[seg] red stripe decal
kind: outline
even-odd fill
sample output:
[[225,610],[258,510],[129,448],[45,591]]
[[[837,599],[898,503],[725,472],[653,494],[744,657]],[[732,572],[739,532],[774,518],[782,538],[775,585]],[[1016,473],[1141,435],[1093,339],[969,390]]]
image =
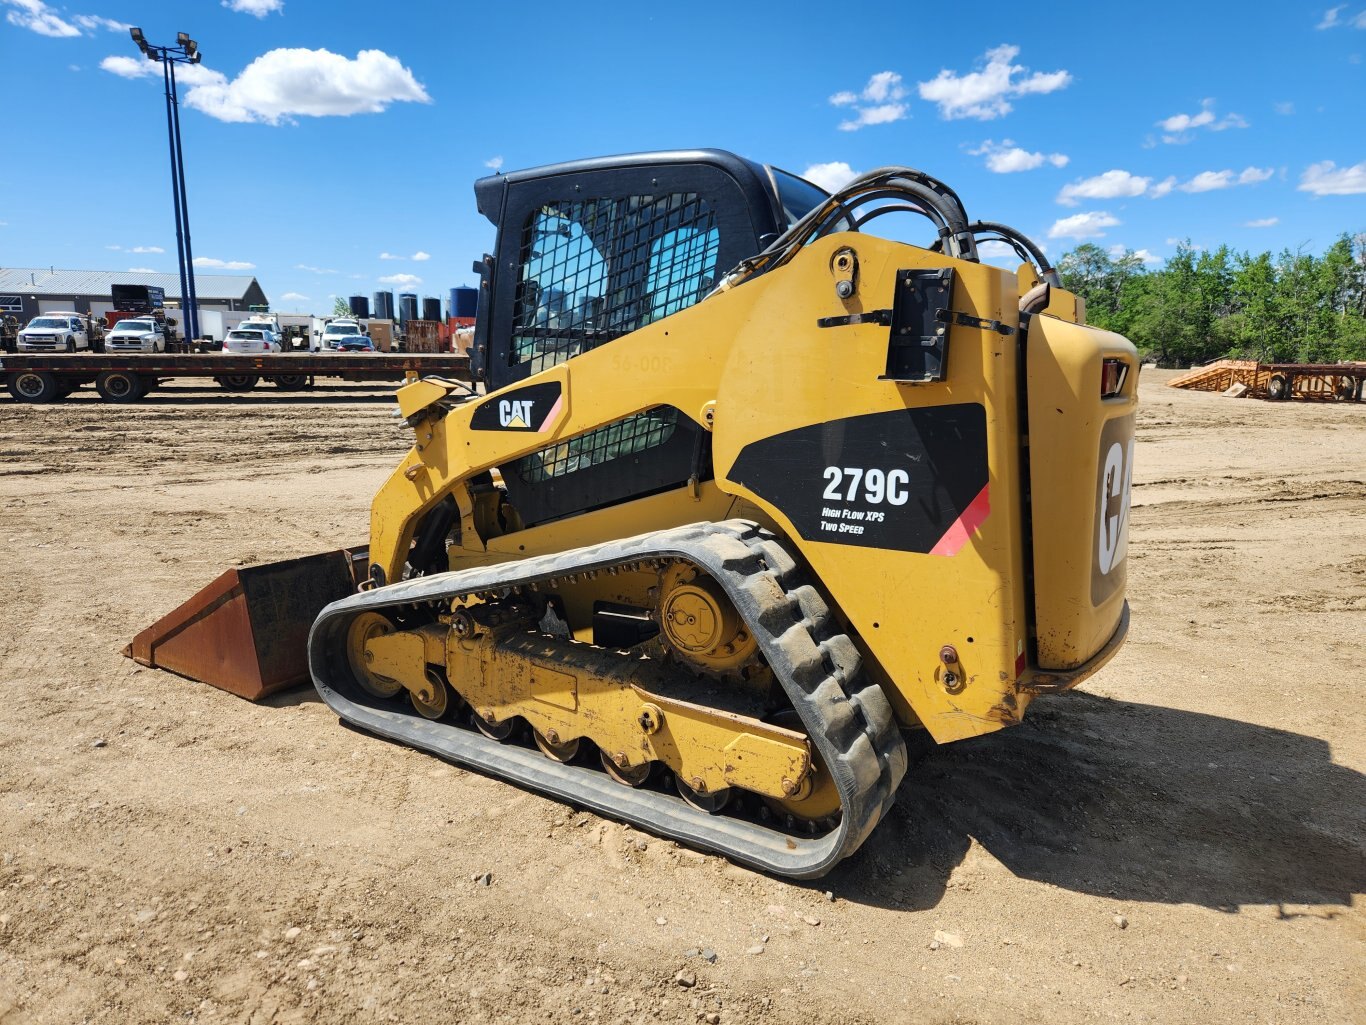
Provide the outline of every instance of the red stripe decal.
[[540,425],[537,429],[538,433],[545,432],[552,424],[562,409],[563,401],[563,397],[561,394],[557,399]]
[[967,543],[971,535],[985,520],[990,510],[988,493],[989,485],[985,485],[979,493],[939,540],[929,554],[941,556],[953,556]]

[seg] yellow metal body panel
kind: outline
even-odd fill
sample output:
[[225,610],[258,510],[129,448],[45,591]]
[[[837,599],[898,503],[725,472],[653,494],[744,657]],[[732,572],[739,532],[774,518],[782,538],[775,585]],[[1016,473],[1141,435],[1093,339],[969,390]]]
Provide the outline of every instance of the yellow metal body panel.
[[[1036,616],[1039,667],[1048,670],[1072,670],[1088,661],[1118,627],[1123,612],[1127,563],[1129,495],[1133,468],[1135,415],[1139,369],[1135,347],[1121,336],[1042,315],[1034,319],[1027,356]],[[1128,370],[1118,395],[1101,401],[1101,365],[1104,358],[1122,361]],[[1092,472],[1078,472],[1081,467],[1096,467]]]
[[[950,328],[946,380],[915,385],[885,379],[889,330],[873,323],[821,330],[816,320],[891,308],[897,269],[952,267],[957,276],[953,312],[1018,327],[1018,279],[1014,273],[859,234],[840,234],[813,242],[782,268],[483,398],[452,408],[429,405],[416,425],[417,444],[374,498],[370,556],[388,580],[399,580],[417,522],[446,494],[454,493],[461,513],[462,547],[451,549],[452,565],[517,558],[718,516],[732,496],[785,536],[785,543],[807,564],[878,676],[890,682],[889,696],[903,724],[921,722],[940,743],[980,734],[1017,722],[1032,692],[1025,568],[1027,549],[1020,429],[1018,337],[959,323]],[[950,404],[982,409],[988,479],[975,520],[963,523],[957,543],[939,554],[856,546],[803,537],[787,511],[728,476],[744,447],[789,431],[866,414],[928,410]],[[662,403],[672,406],[713,432],[712,456],[716,480],[699,503],[679,491],[523,531],[480,531],[475,498],[463,485],[471,476]],[[478,409],[517,388],[558,383],[563,402],[540,430],[502,431],[470,428]],[[1077,613],[1075,650],[1083,658],[1101,648],[1113,609]],[[855,251],[861,288],[850,300],[836,297],[830,269],[837,250]],[[1059,473],[1089,478],[1097,456],[1050,434]],[[1056,290],[1051,304],[1078,321],[1083,313],[1067,292]],[[1034,539],[1068,528],[1036,520]],[[1078,412],[1094,404],[1078,389],[1071,398]],[[1076,338],[1095,339],[1100,333],[1071,324]],[[945,647],[954,649],[952,663],[940,657]]]

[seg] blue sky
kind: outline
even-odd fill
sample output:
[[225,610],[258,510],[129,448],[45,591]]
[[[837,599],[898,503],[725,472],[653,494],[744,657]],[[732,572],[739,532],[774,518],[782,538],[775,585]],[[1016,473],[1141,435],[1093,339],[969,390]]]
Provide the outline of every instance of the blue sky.
[[182,124],[194,251],[202,269],[256,274],[277,309],[329,311],[333,295],[367,294],[385,286],[434,296],[471,281],[470,262],[492,245],[493,228],[475,213],[471,183],[491,170],[648,149],[715,146],[826,181],[887,164],[915,165],[953,185],[974,217],[1007,222],[1042,241],[1054,257],[1084,240],[1164,259],[1184,237],[1198,246],[1321,251],[1343,232],[1366,232],[1366,4],[1229,3],[1071,4],[958,4],[938,14],[908,2],[739,5],[373,3],[356,0],[0,1],[0,88],[9,103],[8,159],[0,163],[0,265],[176,271],[160,69],[140,58],[125,29],[135,23],[158,45],[184,29],[199,41],[205,63],[181,80]]

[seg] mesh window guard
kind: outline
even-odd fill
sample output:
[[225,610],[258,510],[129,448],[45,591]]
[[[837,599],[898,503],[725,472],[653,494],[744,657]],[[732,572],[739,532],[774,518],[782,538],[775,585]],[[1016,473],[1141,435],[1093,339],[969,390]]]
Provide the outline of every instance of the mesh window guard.
[[601,464],[620,457],[637,454],[664,444],[674,433],[678,421],[679,411],[673,407],[661,406],[622,419],[524,457],[515,463],[515,471],[522,481],[530,485],[542,483],[588,467]]
[[695,304],[714,286],[720,241],[715,215],[705,200],[693,192],[656,196],[634,196],[556,203],[542,207],[530,216],[523,234],[510,359],[513,364],[533,362],[533,373]]

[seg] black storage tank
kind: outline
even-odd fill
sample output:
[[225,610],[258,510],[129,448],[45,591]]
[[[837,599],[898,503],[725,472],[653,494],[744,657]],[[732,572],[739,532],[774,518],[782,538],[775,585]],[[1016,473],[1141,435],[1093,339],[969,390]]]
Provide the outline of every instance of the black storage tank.
[[457,318],[473,318],[477,317],[479,291],[472,287],[463,286],[450,289],[450,316]]
[[364,296],[351,296],[348,300],[349,309],[353,317],[364,319],[369,319],[370,315],[370,309],[369,300]]
[[429,321],[441,321],[441,304],[440,299],[432,297],[424,297],[422,301],[422,319]]
[[388,291],[374,293],[374,316],[378,319],[394,320],[394,306],[393,293]]
[[417,296],[411,293],[401,293],[399,296],[399,319],[401,323],[405,323],[409,320],[413,320],[418,319]]

